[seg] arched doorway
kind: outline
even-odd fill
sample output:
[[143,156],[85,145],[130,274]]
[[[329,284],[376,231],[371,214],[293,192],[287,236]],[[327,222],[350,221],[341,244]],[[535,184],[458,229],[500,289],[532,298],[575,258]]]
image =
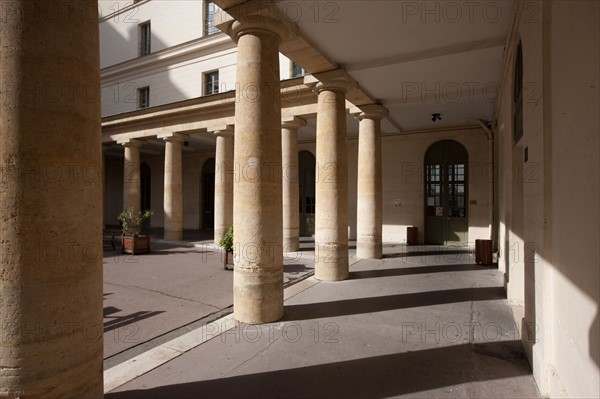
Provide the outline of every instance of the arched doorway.
[[308,151],[299,151],[299,186],[300,226],[300,236],[305,237],[312,237],[315,233],[315,172],[316,160],[314,155]]
[[441,245],[456,242],[468,242],[468,237],[468,180],[467,176],[468,168],[468,153],[463,145],[453,140],[443,140],[432,144],[426,152],[424,165],[425,175],[425,243]]
[[202,194],[202,227],[205,229],[214,229],[214,195],[215,173],[215,158],[210,158],[203,164],[201,180]]
[[140,208],[142,212],[152,209],[151,204],[151,171],[149,165],[145,162],[141,164],[140,171],[140,188],[141,192],[140,201]]

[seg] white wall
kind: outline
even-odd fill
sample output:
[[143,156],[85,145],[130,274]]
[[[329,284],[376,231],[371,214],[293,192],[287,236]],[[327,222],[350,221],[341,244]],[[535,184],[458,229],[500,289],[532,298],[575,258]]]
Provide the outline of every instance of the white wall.
[[115,79],[105,79],[102,83],[102,115],[107,116],[132,111],[138,109],[137,90],[142,87],[148,86],[150,90],[150,103],[151,107],[203,96],[203,73],[219,70],[219,74],[221,91],[227,91],[235,88],[235,67],[237,50],[232,48],[208,55],[197,57],[189,61],[182,62],[155,69],[145,68]]
[[[195,0],[143,1],[134,5],[130,2],[106,0],[101,0],[98,5],[103,17],[100,22],[100,58],[101,68],[121,63],[139,57],[139,46],[138,27],[140,23],[151,21],[151,49],[153,53],[175,45],[180,44],[201,37],[203,33],[203,1]],[[112,12],[119,9],[119,12]]]

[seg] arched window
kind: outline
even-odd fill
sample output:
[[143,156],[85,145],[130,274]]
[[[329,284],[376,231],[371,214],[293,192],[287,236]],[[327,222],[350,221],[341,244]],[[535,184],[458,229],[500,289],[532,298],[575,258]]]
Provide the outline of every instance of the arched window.
[[520,40],[516,51],[516,55],[514,71],[513,92],[513,140],[515,145],[523,135],[523,60],[522,43]]

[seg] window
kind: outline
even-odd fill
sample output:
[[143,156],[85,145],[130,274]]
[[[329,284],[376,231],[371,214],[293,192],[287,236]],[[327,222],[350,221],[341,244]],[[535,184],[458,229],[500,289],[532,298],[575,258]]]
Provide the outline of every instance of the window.
[[215,14],[222,10],[218,6],[211,1],[205,0],[204,5],[205,3],[204,17],[205,15],[204,28],[204,35],[210,35],[215,34],[221,31],[217,28],[216,28],[214,24],[215,20],[214,21]]
[[466,168],[464,164],[452,164],[447,165],[448,169],[448,215],[446,216],[457,218],[466,218],[466,199],[465,195],[466,187],[465,172]]
[[149,87],[145,87],[138,89],[138,106],[140,109],[149,107]]
[[513,140],[515,145],[523,135],[523,61],[522,44],[520,41],[517,48],[513,84],[514,89],[513,106]]
[[139,25],[140,45],[140,56],[144,56],[151,53],[151,30],[150,21]]
[[305,70],[300,66],[294,63],[292,63],[292,68],[291,77],[294,78],[299,77],[307,75],[306,74]]
[[204,95],[210,95],[219,93],[219,71],[209,72],[204,74]]

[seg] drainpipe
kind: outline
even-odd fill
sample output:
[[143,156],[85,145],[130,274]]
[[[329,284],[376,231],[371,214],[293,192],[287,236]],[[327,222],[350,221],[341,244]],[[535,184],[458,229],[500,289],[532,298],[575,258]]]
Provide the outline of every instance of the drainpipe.
[[476,121],[481,128],[487,133],[488,141],[488,158],[489,164],[492,169],[491,179],[489,179],[488,190],[489,200],[490,198],[489,214],[490,220],[492,224],[491,227],[491,237],[490,237],[494,244],[494,251],[497,251],[497,239],[496,222],[494,219],[494,208],[495,204],[494,197],[495,182],[494,159],[494,136],[493,132],[489,127],[487,122],[477,119]]

